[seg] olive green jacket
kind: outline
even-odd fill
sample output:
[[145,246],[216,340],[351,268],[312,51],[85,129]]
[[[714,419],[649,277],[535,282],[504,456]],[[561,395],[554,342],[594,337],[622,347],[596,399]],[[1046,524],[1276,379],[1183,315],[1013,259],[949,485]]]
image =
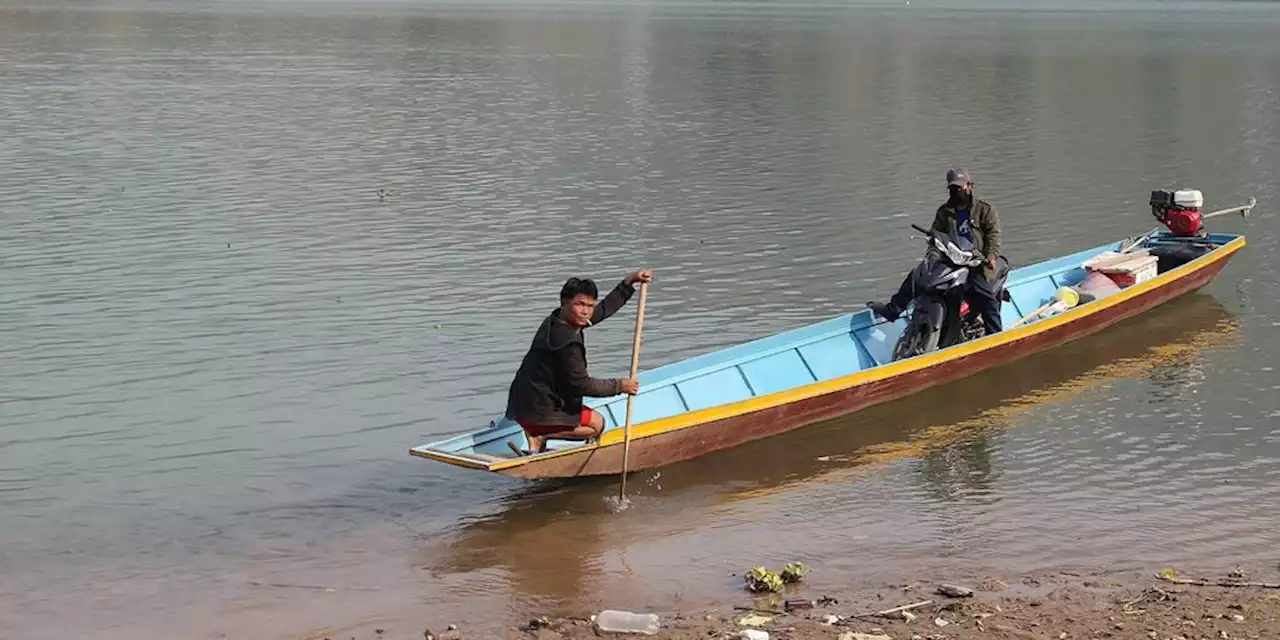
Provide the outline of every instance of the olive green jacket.
[[[972,201],[970,220],[971,233],[976,251],[989,258],[999,256],[1001,249],[1001,236],[999,216],[997,210],[987,202],[975,197]],[[956,233],[957,220],[955,208],[945,202],[936,212],[933,229],[943,233]],[[983,267],[984,277],[990,280],[995,278],[995,269],[988,264]]]

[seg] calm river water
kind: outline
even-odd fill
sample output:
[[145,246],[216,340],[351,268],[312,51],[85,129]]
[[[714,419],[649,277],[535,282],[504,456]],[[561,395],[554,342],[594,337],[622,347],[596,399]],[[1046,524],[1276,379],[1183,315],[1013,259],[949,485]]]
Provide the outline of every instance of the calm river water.
[[[274,638],[364,622],[400,629],[451,622],[482,629],[539,609],[667,608],[737,597],[740,571],[757,562],[809,561],[817,587],[894,579],[915,572],[1275,562],[1280,494],[1280,312],[1275,204],[1280,163],[1280,10],[1275,4],[1102,2],[1033,8],[924,0],[843,6],[785,2],[576,4],[376,2],[0,2],[0,636],[7,638]],[[1159,186],[1202,188],[1211,209],[1259,198],[1255,219],[1217,219],[1215,229],[1249,232],[1249,245],[1208,288],[1102,334],[912,399],[635,478],[635,507],[616,515],[606,505],[617,481],[530,485],[409,457],[408,447],[476,426],[501,409],[510,376],[565,276],[583,273],[609,284],[640,265],[654,268],[642,366],[649,367],[835,315],[887,294],[920,254],[908,224],[928,222],[951,164],[963,165],[1002,214],[1008,255],[1022,265],[1151,228],[1146,195]],[[592,371],[621,376],[629,363],[633,310],[591,331]]]

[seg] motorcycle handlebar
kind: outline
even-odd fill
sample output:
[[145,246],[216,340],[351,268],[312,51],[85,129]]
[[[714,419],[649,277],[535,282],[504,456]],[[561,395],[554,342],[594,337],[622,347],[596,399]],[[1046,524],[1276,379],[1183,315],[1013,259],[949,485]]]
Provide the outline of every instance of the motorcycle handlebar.
[[[911,227],[916,230],[932,238],[933,233],[931,230],[923,228],[913,223],[912,222]],[[980,257],[977,257],[966,266],[978,267],[984,264],[984,259]]]

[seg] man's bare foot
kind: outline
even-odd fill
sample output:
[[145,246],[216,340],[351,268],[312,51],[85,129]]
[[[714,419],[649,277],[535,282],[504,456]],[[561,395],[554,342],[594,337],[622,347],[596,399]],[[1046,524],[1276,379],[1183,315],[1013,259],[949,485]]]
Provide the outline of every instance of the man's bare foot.
[[527,436],[529,443],[529,453],[541,453],[546,451],[546,442],[544,437],[538,436]]

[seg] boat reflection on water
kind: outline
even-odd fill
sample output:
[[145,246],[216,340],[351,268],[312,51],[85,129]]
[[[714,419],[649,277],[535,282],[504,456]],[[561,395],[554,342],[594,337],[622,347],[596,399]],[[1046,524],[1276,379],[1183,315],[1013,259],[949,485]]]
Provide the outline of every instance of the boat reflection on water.
[[[825,483],[854,479],[868,469],[894,460],[919,459],[925,479],[944,497],[951,493],[937,469],[962,465],[946,475],[975,490],[988,489],[993,474],[989,459],[990,441],[1022,414],[1059,402],[1068,402],[1083,392],[1123,379],[1147,379],[1184,385],[1186,372],[1194,370],[1202,350],[1226,344],[1239,333],[1239,321],[1215,299],[1195,293],[1150,313],[1095,335],[993,370],[797,432],[745,445],[702,461],[673,466],[660,472],[664,493],[700,483],[752,483],[750,488],[731,492],[730,501],[774,493],[790,486],[820,480]],[[1167,394],[1184,393],[1165,386]]]
[[[619,516],[608,505],[618,486],[616,477],[532,483],[497,501],[496,513],[464,522],[423,546],[422,559],[437,580],[470,573],[456,586],[547,607],[595,604],[604,573],[628,573],[625,557],[645,553],[644,563],[664,561],[652,553],[652,541],[701,530],[721,540],[716,527],[734,528],[718,516],[754,500],[776,500],[793,491],[854,484],[891,461],[906,461],[933,500],[955,500],[991,492],[1000,472],[992,463],[992,445],[1021,415],[1071,401],[1087,391],[1122,380],[1147,380],[1186,386],[1205,350],[1229,344],[1239,333],[1238,320],[1210,296],[1192,294],[1092,336],[990,371],[845,417],[747,444],[692,461],[633,475],[628,484],[632,502],[631,512]],[[731,554],[727,547],[740,543],[723,537],[725,549],[707,549],[704,555]],[[807,519],[791,526],[822,526],[823,519]],[[682,571],[722,571],[723,567],[682,567]]]

